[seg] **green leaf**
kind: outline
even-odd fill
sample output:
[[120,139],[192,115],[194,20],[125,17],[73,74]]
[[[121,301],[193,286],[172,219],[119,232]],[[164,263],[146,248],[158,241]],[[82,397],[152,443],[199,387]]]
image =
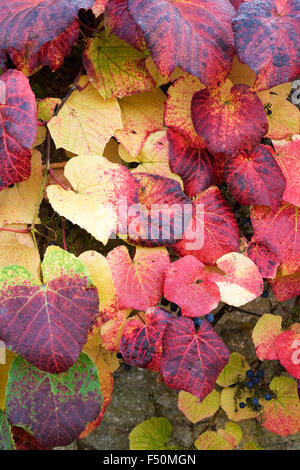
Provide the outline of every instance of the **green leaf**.
[[265,450],[260,445],[253,441],[250,441],[248,442],[244,445],[243,450]]
[[239,379],[242,380],[244,379],[247,371],[250,367],[245,358],[240,353],[234,352],[230,355],[230,359],[218,377],[216,383],[222,387],[226,387],[237,383]]
[[163,450],[170,449],[170,447],[166,447],[166,444],[172,433],[172,426],[170,422],[165,418],[152,418],[139,424],[131,431],[129,435],[130,445],[130,450]]
[[0,450],[13,450],[15,449],[15,445],[12,436],[11,430],[6,416],[0,409]]

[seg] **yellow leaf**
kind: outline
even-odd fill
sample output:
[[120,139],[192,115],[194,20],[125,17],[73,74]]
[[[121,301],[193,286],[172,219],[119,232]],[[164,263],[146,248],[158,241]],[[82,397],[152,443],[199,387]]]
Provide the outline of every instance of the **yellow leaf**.
[[253,441],[250,441],[248,442],[244,445],[243,450],[264,450],[260,445]]
[[231,450],[233,449],[232,445],[230,445],[228,441],[213,431],[206,431],[198,437],[194,444],[195,444],[196,448],[200,450]]
[[[73,153],[78,154],[92,155],[95,154],[102,155],[105,145],[114,134],[116,129],[122,129],[123,126],[120,109],[116,97],[105,101],[91,83],[83,91],[74,91],[57,115],[52,118],[48,124],[48,128],[57,148],[61,147]],[[79,84],[82,88],[88,83],[88,76],[84,76],[80,80]]]
[[40,145],[45,141],[46,137],[47,131],[45,126],[37,126],[37,133],[35,141],[32,147],[32,149]]
[[228,78],[233,84],[234,85],[243,84],[247,85],[251,87],[254,85],[256,79],[256,75],[255,73],[248,65],[240,63],[236,55],[234,58],[231,72]]
[[215,390],[213,390],[210,394],[206,396],[202,402],[200,403],[198,398],[189,393],[184,391],[180,391],[178,395],[178,408],[186,417],[190,421],[194,424],[200,421],[209,417],[213,416],[219,408],[220,404],[220,393]]
[[236,402],[235,400],[238,390],[237,386],[232,387],[227,387],[222,390],[221,395],[221,406],[227,415],[229,419],[235,422],[241,421],[241,420],[254,418],[258,416],[258,413],[252,410],[247,406],[244,408],[239,408],[239,403],[242,402],[246,403],[246,399],[250,397],[250,393],[245,389],[241,390],[238,396]]
[[115,163],[122,164],[122,161],[119,154],[119,145],[115,139],[111,138],[109,142],[106,145],[103,152],[103,156],[109,160],[110,162]]
[[226,387],[235,384],[239,379],[243,380],[247,371],[250,367],[245,358],[240,353],[234,352],[230,355],[230,359],[222,371],[217,379],[216,383],[222,387]]
[[15,184],[12,188],[3,189],[0,193],[0,226],[7,224],[17,223],[26,224],[31,224],[33,219],[33,215],[38,198],[42,183],[41,160],[41,154],[35,148],[32,152],[32,162],[31,160],[32,170],[31,175],[29,179],[23,182]]
[[166,97],[160,89],[156,89],[156,90],[122,98],[119,102],[123,116],[124,128],[116,131],[114,135],[130,155],[134,156],[138,155],[146,140],[149,134],[163,129],[163,119],[164,105]]
[[[4,410],[5,408],[5,395],[7,382],[8,378],[8,374],[11,364],[16,356],[14,353],[8,350],[5,350],[4,357],[5,355],[5,361],[4,365],[1,360],[0,363],[0,409]],[[0,346],[1,348],[1,343]]]
[[280,315],[264,314],[257,322],[253,330],[252,335],[252,339],[254,343],[256,350],[257,357],[261,360],[277,360],[277,354],[275,349],[273,345],[276,337],[281,333],[282,329],[282,318]]
[[287,82],[276,86],[270,89],[268,89],[263,91],[257,92],[258,97],[260,98],[264,106],[268,104],[275,105],[281,103],[283,103],[288,97],[291,91],[292,87],[292,86],[291,82]]
[[156,85],[156,87],[159,87],[170,82],[174,82],[176,80],[180,77],[190,75],[186,72],[185,72],[178,67],[177,66],[173,72],[172,72],[170,76],[162,76],[159,71],[154,62],[151,56],[148,56],[145,62],[146,67],[148,71],[152,77]]
[[220,436],[227,440],[230,445],[232,445],[233,448],[237,446],[240,442],[242,438],[242,431],[239,425],[233,422],[227,422],[225,426],[225,429],[220,428],[217,432]]
[[[279,140],[298,133],[299,131],[300,113],[297,107],[293,104],[288,101],[284,101],[284,102],[272,105],[267,112],[267,117],[269,125],[269,129],[266,136],[270,138]],[[271,114],[268,113],[271,111]]]

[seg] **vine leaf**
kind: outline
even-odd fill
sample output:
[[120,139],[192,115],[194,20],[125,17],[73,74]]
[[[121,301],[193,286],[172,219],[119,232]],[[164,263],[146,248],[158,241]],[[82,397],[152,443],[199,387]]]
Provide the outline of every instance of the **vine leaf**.
[[192,106],[191,110],[193,123],[196,131],[204,140],[209,151],[213,154],[223,153],[228,156],[245,148],[250,151],[259,144],[262,138],[268,132],[268,123],[262,103],[255,92],[250,89],[247,85],[233,85],[228,79],[222,87],[210,90],[206,88],[195,93],[192,99]]
[[140,50],[144,50],[146,46],[142,31],[138,25],[137,25],[129,12],[128,7],[128,0],[110,0],[106,6],[105,13],[105,25],[109,31],[128,43],[132,46]]
[[282,275],[280,268],[276,274],[276,278],[272,279],[268,279],[269,284],[271,285],[272,289],[277,301],[281,302],[289,299],[296,296],[300,295],[300,270],[290,275]]
[[230,353],[227,347],[208,322],[204,319],[197,333],[193,321],[188,318],[180,317],[169,320],[163,338],[163,353],[161,363],[161,373],[166,384],[171,388],[187,391],[197,397],[201,402],[213,389],[217,378],[221,371],[229,360]]
[[78,86],[82,87],[88,86],[81,91],[75,90],[56,116],[52,117],[48,124],[48,128],[57,148],[61,147],[77,155],[81,154],[88,155],[102,155],[104,149],[106,144],[114,134],[117,129],[122,129],[123,125],[120,108],[116,98],[112,98],[105,101],[91,83],[87,85],[88,81],[88,76],[81,76]]
[[262,243],[251,241],[247,247],[247,255],[256,265],[258,267],[262,277],[265,278],[275,278],[278,266],[280,264],[275,254],[269,247]]
[[238,307],[247,303],[253,300],[263,293],[263,280],[259,271],[259,270],[252,260],[240,253],[231,252],[224,255],[215,262],[220,271],[218,271],[213,268],[207,270],[205,278],[216,283],[220,291],[221,300],[229,305],[232,305]]
[[1,451],[6,450],[15,450],[15,446],[10,426],[6,416],[5,413],[0,410],[0,449]]
[[118,299],[118,304],[120,309],[125,309],[129,308],[137,310],[145,310],[156,305],[161,297],[163,292],[166,271],[170,264],[170,260],[168,252],[166,248],[149,248],[137,247],[135,255],[132,261],[126,246],[119,246],[110,251],[107,257]]
[[206,431],[200,435],[197,439],[194,444],[197,449],[200,450],[211,450],[209,451],[218,450],[233,450],[234,447],[222,436],[217,433],[218,432],[212,431]]
[[198,398],[189,393],[184,391],[180,391],[178,395],[178,408],[185,416],[188,420],[194,424],[198,422],[208,418],[212,416],[216,413],[220,406],[220,393],[213,388],[212,392],[207,395],[201,403]]
[[40,450],[38,451],[45,450],[52,450],[51,446],[47,448],[42,446],[34,437],[22,428],[17,426],[12,426],[11,430],[15,444],[17,450]]
[[74,256],[56,247],[48,247],[42,265],[43,278],[44,284],[33,278],[29,272],[22,266],[8,266],[0,269],[0,304],[1,308],[0,321],[0,338],[15,351],[41,370],[57,373],[67,370],[77,359],[87,338],[88,333],[98,312],[98,295],[89,278],[88,273],[80,261]]
[[147,367],[151,362],[152,370],[159,370],[161,356],[163,352],[162,347],[162,338],[169,320],[173,316],[168,312],[160,308],[154,307],[147,310],[144,323],[136,319],[128,320],[122,333],[120,350],[126,363],[142,368]]
[[[4,189],[13,184],[21,182],[29,178],[31,171],[31,153],[30,149],[35,140],[37,132],[36,115],[36,108],[35,97],[30,87],[28,79],[20,72],[16,70],[8,70],[1,76],[0,81],[1,93],[0,114],[1,118],[0,131],[0,190]],[[1,37],[1,27],[0,29],[0,39]],[[1,2],[0,4],[0,13],[1,11]]]
[[51,374],[40,370],[30,364],[20,356],[15,359],[10,370],[6,398],[6,410],[8,419],[11,425],[22,427],[31,434],[44,447],[66,446],[75,440],[89,422],[93,421],[99,414],[102,403],[102,396],[99,383],[98,373],[95,365],[85,353],[81,353],[77,361],[68,371],[57,374]]
[[253,330],[252,335],[252,339],[254,343],[256,350],[257,357],[261,360],[274,360],[278,359],[278,358],[274,342],[277,336],[281,334],[282,328],[282,320],[281,316],[269,314],[264,314],[257,322]]
[[232,29],[231,24],[235,11],[228,1],[215,0],[211,3],[203,2],[198,0],[190,1],[152,0],[128,0],[129,12],[143,31],[147,46],[158,68],[163,75],[169,75],[178,66],[197,77],[204,83],[208,85],[215,85],[218,81],[222,81],[230,71],[234,53]]
[[269,386],[275,396],[271,401],[262,400],[263,412],[262,426],[269,431],[284,437],[299,432],[300,428],[300,402],[297,391],[297,381],[289,377],[274,377]]
[[226,161],[224,169],[225,180],[229,190],[233,197],[242,205],[249,205],[254,204],[267,206],[275,210],[279,207],[286,184],[285,178],[273,155],[273,151],[270,146],[259,145],[250,153],[247,149],[243,150],[229,157]]
[[246,2],[241,4],[237,14],[233,21],[233,30],[235,34],[235,44],[238,56],[240,61],[248,65],[256,72],[257,76],[255,85],[258,90],[266,89],[285,82],[289,82],[298,78],[300,70],[300,59],[298,55],[298,44],[297,39],[300,26],[300,18],[298,6],[298,2],[294,0],[286,2],[277,2],[273,0],[267,0],[263,2]]
[[5,399],[6,387],[8,379],[8,375],[10,367],[12,363],[16,356],[15,354],[7,349],[5,349],[5,364],[0,363],[0,412],[1,414],[1,409],[4,410],[5,408]]
[[181,309],[184,316],[191,317],[197,317],[205,315],[218,306],[220,299],[220,292],[215,283],[204,278],[204,264],[195,257],[191,255],[187,255],[172,263],[166,273],[166,277],[164,287],[164,297],[170,301],[178,305]]
[[93,4],[94,0],[64,0],[57,2],[50,0],[13,0],[8,4],[5,0],[1,0],[0,5],[0,13],[2,21],[0,31],[0,38],[1,50],[8,52],[11,48],[28,53],[27,55],[37,53],[43,44],[47,43],[52,40],[65,30],[72,22],[77,15],[79,8],[89,9]]
[[278,145],[275,141],[273,144],[275,149],[275,153],[274,157],[279,165],[286,180],[286,186],[283,195],[282,199],[296,206],[300,206],[300,140],[296,140],[292,142],[285,142],[284,145]]
[[171,128],[167,130],[167,135],[169,143],[169,161],[171,170],[175,173],[179,174],[183,181],[184,185],[184,190],[187,195],[192,198],[196,196],[207,188],[215,183],[214,170],[214,157],[205,149],[199,149],[191,146],[188,141],[184,136]]
[[114,97],[120,98],[137,93],[149,91],[154,88],[154,81],[145,66],[146,55],[134,48],[124,41],[113,35],[108,36],[105,31],[89,41],[83,55],[82,61],[88,75],[93,84],[100,94],[105,100]]
[[[139,424],[133,428],[129,435],[130,446],[130,450],[166,450],[171,448],[166,446],[167,442],[171,436],[172,432],[172,426],[170,422],[165,418],[152,418]],[[175,449],[174,447],[170,449]]]
[[148,136],[152,133],[158,131],[163,130],[163,114],[166,97],[160,89],[157,89],[152,91],[138,94],[132,96],[124,97],[118,101],[122,112],[124,127],[119,125],[119,129],[115,133],[115,137],[122,145],[130,155],[135,156],[139,154]]
[[227,363],[217,379],[216,383],[222,387],[227,387],[232,385],[236,383],[240,380],[242,380],[246,377],[246,373],[250,368],[250,367],[244,356],[236,352],[232,352],[230,356],[228,363]]
[[288,372],[292,376],[296,378],[300,379],[300,334],[294,331],[286,330],[281,333],[275,338],[274,343],[274,347],[276,351],[278,359],[283,366]]
[[222,195],[220,190],[215,186],[211,186],[193,199],[193,216],[185,231],[182,239],[174,245],[174,249],[180,256],[191,255],[195,256],[203,263],[207,265],[214,265],[218,259],[224,254],[233,251],[238,251],[240,242],[239,237],[239,232],[236,220],[229,205]]
[[[221,407],[225,412],[227,416],[231,421],[238,422],[242,420],[256,418],[258,417],[258,413],[248,407],[243,408],[243,409],[238,406],[238,402],[242,402],[246,403],[247,399],[252,397],[249,392],[245,387],[241,390],[238,385],[231,387],[227,387],[222,390],[221,395]],[[238,400],[236,399],[238,395]]]
[[265,206],[251,206],[251,221],[254,232],[252,240],[263,244],[271,249],[280,263],[282,274],[287,275],[292,274],[300,270],[300,227],[299,208],[288,203],[282,202],[279,208],[275,211]]

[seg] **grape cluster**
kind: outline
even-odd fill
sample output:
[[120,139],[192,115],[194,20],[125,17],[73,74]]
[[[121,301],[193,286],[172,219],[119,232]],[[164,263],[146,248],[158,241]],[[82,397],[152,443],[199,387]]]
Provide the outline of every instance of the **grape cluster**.
[[246,402],[239,402],[239,408],[244,409],[247,405],[256,411],[260,411],[259,410],[262,406],[259,401],[260,398],[264,398],[267,402],[274,398],[271,393],[267,391],[267,386],[265,383],[261,383],[264,378],[264,370],[257,370],[249,369],[246,373],[246,377],[247,379],[244,384],[245,388],[250,391],[254,392],[253,396],[247,398]]

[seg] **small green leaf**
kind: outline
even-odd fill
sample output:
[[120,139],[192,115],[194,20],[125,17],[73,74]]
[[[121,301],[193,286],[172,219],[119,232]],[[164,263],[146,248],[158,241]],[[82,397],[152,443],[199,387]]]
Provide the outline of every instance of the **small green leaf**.
[[6,416],[0,409],[0,450],[13,450],[15,449],[15,445],[12,436],[11,430]]
[[170,449],[170,447],[166,447],[166,444],[172,433],[172,426],[170,422],[165,418],[152,418],[145,421],[136,426],[129,434],[130,446],[130,450],[163,450]]

